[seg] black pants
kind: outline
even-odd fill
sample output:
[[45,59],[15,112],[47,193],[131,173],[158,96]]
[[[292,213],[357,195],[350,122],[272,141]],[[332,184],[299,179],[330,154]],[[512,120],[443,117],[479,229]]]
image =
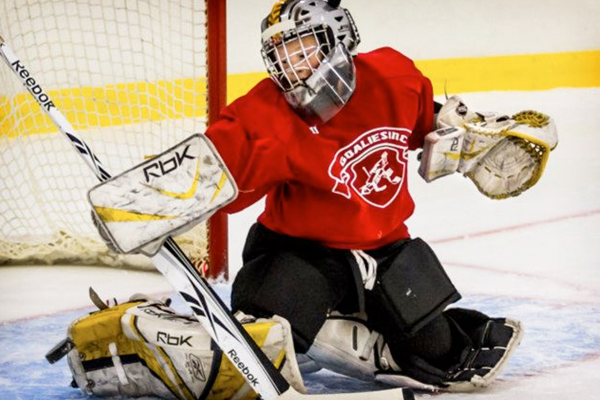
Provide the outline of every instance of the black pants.
[[[329,311],[335,310],[344,313],[358,312],[366,303],[366,310],[376,307],[370,294],[365,297],[354,257],[350,251],[328,248],[312,241],[277,234],[257,223],[250,230],[243,253],[244,265],[235,278],[232,293],[232,306],[235,311],[239,310],[258,317],[269,317],[276,314],[286,318],[292,326],[296,351],[302,353],[307,351],[326,320]],[[422,358],[439,365],[451,363],[448,358],[457,351],[453,347],[452,328],[441,311],[433,315],[417,334],[409,338],[394,335],[401,328],[390,326],[390,320],[379,313],[368,313],[369,323],[386,337],[392,349],[405,356],[409,351]],[[399,242],[369,253],[375,258],[384,262],[397,252],[403,243]],[[460,346],[464,346],[462,339]]]
[[259,317],[269,317],[275,314],[286,318],[292,326],[296,351],[302,353],[307,351],[326,319],[328,312],[332,310],[345,310],[343,312],[352,312],[357,309],[357,293],[354,275],[347,251],[326,248],[312,241],[280,235],[257,223],[250,230],[243,252],[243,267],[238,273],[233,284],[232,295],[232,308]]

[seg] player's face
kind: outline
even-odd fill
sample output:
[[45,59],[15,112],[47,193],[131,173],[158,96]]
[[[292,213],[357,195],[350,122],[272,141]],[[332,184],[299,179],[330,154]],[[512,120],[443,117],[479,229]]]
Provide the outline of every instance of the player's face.
[[293,83],[298,81],[307,79],[319,65],[322,57],[321,57],[318,44],[316,38],[312,35],[300,38],[291,40],[278,46],[276,50],[284,72],[288,79]]

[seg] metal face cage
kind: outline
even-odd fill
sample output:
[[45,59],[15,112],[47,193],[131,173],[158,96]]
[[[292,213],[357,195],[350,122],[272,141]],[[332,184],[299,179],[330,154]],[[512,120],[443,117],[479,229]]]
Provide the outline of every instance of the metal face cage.
[[283,33],[273,35],[269,41],[263,45],[262,54],[265,65],[270,76],[284,92],[289,91],[304,84],[302,83],[315,72],[332,49],[335,43],[330,29],[325,25],[318,25],[291,29]]

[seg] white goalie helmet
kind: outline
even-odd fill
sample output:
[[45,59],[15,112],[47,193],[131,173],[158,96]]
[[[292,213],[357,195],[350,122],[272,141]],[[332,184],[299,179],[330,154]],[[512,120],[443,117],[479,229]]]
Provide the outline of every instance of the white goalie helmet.
[[349,12],[339,6],[341,0],[283,0],[277,2],[269,15],[262,21],[262,56],[271,79],[281,88],[287,101],[298,114],[311,126],[326,122],[339,112],[353,94],[356,84],[355,69],[351,54],[355,51],[360,39],[356,26]]

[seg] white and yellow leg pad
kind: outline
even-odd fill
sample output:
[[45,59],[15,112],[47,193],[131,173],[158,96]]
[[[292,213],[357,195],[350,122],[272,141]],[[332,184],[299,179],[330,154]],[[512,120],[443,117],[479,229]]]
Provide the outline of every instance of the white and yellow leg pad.
[[370,382],[381,382],[391,386],[412,388],[421,390],[438,391],[437,387],[433,385],[424,383],[404,375],[392,356],[388,344],[380,333],[369,328],[366,323],[363,315],[343,315],[335,313],[324,324],[308,352],[302,356],[300,367],[302,373],[309,373],[324,369],[343,375]]
[[[66,354],[76,384],[84,393],[101,397],[121,395],[129,397],[156,396],[169,399],[186,400],[210,399],[214,400],[237,399],[255,399],[257,396],[229,360],[221,352],[195,318],[177,314],[163,302],[155,300],[141,300],[130,302],[101,310],[74,321],[69,328],[68,337],[49,358],[55,361]],[[286,320],[276,317],[266,320],[240,315],[244,328],[295,389],[301,392],[305,390],[295,357],[290,327]]]
[[[366,381],[374,381],[384,383],[391,386],[404,387],[435,392],[439,391],[470,392],[482,389],[493,383],[522,339],[522,328],[518,321],[510,319],[489,319],[478,329],[472,344],[465,345],[457,364],[447,370],[442,370],[413,355],[405,360],[395,360],[384,337],[377,332],[369,329],[362,315],[334,315],[326,321],[308,352],[304,355],[300,367],[303,373],[313,372],[321,368]],[[454,314],[462,313],[465,319],[469,318],[470,311],[455,311]],[[412,372],[403,371],[399,364],[403,361]]]

